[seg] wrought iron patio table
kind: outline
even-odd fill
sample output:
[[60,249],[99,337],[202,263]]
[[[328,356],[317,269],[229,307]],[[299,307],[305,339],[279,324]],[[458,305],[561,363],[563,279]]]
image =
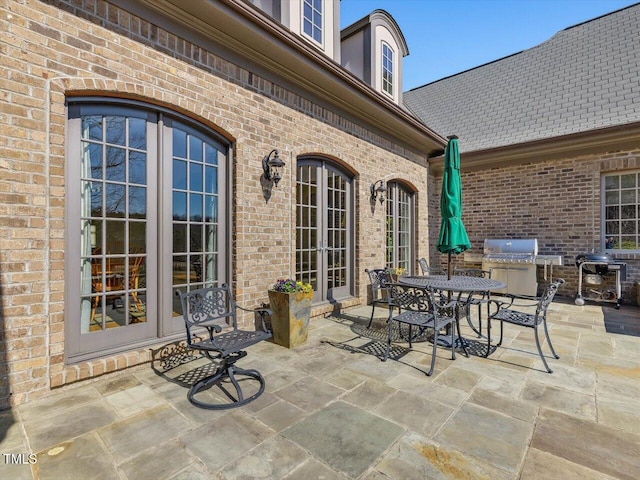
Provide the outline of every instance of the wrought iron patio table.
[[[437,290],[450,292],[452,294],[456,291],[458,301],[461,307],[466,306],[461,300],[463,292],[469,294],[474,292],[480,293],[484,293],[505,288],[507,284],[499,280],[486,278],[455,275],[449,279],[446,275],[427,275],[425,276],[400,276],[397,281],[402,284],[418,287],[425,287],[429,286]],[[438,342],[447,342],[446,337],[441,337]],[[457,341],[464,341],[461,338]],[[470,299],[470,294],[466,297]]]

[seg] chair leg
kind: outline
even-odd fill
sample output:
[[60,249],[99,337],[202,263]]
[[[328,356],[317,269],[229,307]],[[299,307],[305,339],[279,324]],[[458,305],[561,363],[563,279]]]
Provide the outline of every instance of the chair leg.
[[504,323],[501,319],[500,321],[500,339],[496,346],[501,346],[503,339],[503,331]]
[[560,357],[555,351],[552,344],[548,331],[546,320],[543,321],[545,335],[549,346],[554,358],[559,359]]
[[455,360],[455,333],[456,329],[454,325],[450,325],[450,329],[451,333],[450,337],[451,347],[451,360]]
[[553,373],[553,372],[549,367],[542,351],[539,339],[537,324],[534,328],[536,344],[538,351],[539,354],[548,373]]
[[[232,358],[227,358],[224,364],[213,374],[195,383],[189,390],[187,394],[188,400],[197,407],[212,410],[221,410],[234,408],[242,406],[256,399],[264,392],[265,386],[265,382],[262,376],[257,370],[251,369],[242,369],[235,366],[234,362],[243,356]],[[204,402],[195,398],[196,394],[213,386],[217,385],[229,399],[230,403],[212,403]],[[260,384],[258,391],[249,397],[245,398],[241,387],[236,378],[237,375],[253,378]],[[236,395],[231,394],[221,383],[228,377],[236,391]]]
[[385,361],[389,358],[390,354],[390,348],[392,340],[393,332],[393,321],[391,318],[391,313],[388,320],[388,336],[386,350],[385,356],[383,360],[384,361]]
[[375,308],[376,304],[375,300],[372,304],[372,311],[369,323],[367,327],[368,330],[371,327],[374,316]]
[[[459,318],[456,318],[456,327],[458,331],[458,338],[461,346],[466,357],[469,358],[469,352],[468,352],[466,344],[461,334],[461,331]],[[454,330],[453,328],[452,326],[452,330]]]
[[433,343],[432,356],[430,368],[429,373],[428,371],[427,376],[431,376],[434,370],[438,340],[438,331],[435,327],[434,330],[434,334]]
[[471,318],[471,308],[470,304],[465,306],[466,318],[468,323],[471,329],[475,332],[478,337],[481,337],[481,320],[479,317],[479,326],[477,329],[473,324]]
[[487,323],[487,349],[485,353],[485,358],[489,358],[488,357],[491,351],[491,318],[492,317],[488,316]]

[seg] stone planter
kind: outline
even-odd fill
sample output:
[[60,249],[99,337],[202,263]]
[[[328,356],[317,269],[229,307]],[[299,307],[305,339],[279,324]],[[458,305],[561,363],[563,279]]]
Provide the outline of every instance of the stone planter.
[[273,312],[271,318],[271,326],[273,334],[272,341],[277,344],[289,348],[294,348],[305,343],[308,336],[308,328],[311,308],[314,292],[299,292],[289,293],[273,291],[268,291],[270,304],[270,308]]

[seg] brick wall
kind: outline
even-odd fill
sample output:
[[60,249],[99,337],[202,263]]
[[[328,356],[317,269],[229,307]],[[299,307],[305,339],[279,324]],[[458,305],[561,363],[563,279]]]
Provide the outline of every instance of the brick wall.
[[[65,99],[71,95],[107,95],[141,100],[179,111],[217,130],[234,142],[232,163],[234,195],[231,201],[233,224],[232,266],[236,299],[242,306],[253,307],[267,300],[267,288],[278,277],[294,273],[295,165],[297,156],[312,153],[341,161],[355,173],[355,297],[349,305],[366,300],[364,268],[384,264],[384,208],[370,209],[369,186],[374,180],[399,178],[410,181],[422,193],[427,193],[425,161],[420,156],[325,108],[221,59],[217,55],[99,0],[43,2],[24,0],[2,3],[0,17],[4,36],[0,42],[2,71],[0,127],[0,316],[0,408],[29,401],[56,387],[150,361],[149,349],[140,349],[76,364],[65,363],[65,246]],[[261,157],[277,147],[286,163],[284,178],[266,203],[260,185]],[[428,244],[427,209],[418,207],[418,254],[426,255]],[[316,315],[333,308],[329,306],[314,310]]]
[[[462,173],[463,192],[463,220],[472,244],[472,252],[481,254],[484,238],[538,238],[540,254],[562,255],[564,267],[554,267],[554,277],[562,277],[568,282],[558,294],[573,297],[577,294],[577,282],[578,272],[575,266],[575,258],[578,254],[601,249],[600,238],[600,179],[602,173],[608,172],[640,169],[640,150],[587,156]],[[630,254],[615,257],[627,262],[627,281],[622,284],[625,300],[635,304],[636,296],[635,281],[640,280],[640,255]],[[434,185],[430,184],[430,206],[439,220],[439,190],[442,179],[437,177]],[[437,230],[432,230],[431,242],[435,249],[437,242]],[[609,279],[602,288],[612,288],[614,279],[612,274]],[[460,257],[453,260],[457,263],[463,261]],[[464,155],[461,160],[464,169]]]

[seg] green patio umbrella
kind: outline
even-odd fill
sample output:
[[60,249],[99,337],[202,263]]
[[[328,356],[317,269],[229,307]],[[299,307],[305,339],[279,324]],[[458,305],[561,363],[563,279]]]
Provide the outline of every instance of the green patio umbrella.
[[449,280],[451,277],[451,255],[461,253],[472,247],[462,220],[462,188],[460,174],[460,159],[458,147],[458,140],[456,136],[450,136],[445,150],[443,179],[440,202],[441,216],[442,218],[437,249],[442,253],[448,253],[447,271]]

